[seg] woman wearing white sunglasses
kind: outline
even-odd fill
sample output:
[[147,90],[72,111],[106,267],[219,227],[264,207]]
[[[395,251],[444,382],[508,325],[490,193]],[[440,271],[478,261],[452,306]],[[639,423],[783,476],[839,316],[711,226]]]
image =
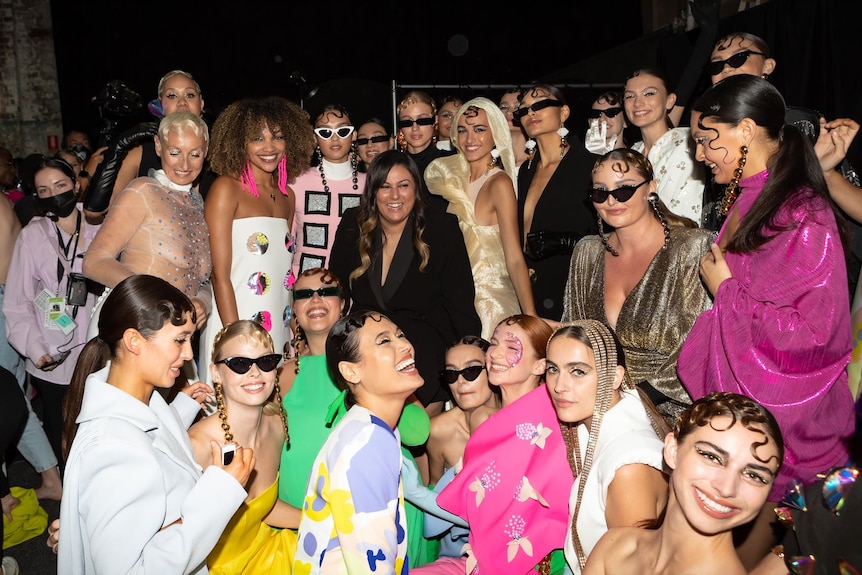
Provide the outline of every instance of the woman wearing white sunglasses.
[[360,159],[357,151],[355,126],[346,109],[339,104],[328,104],[314,120],[315,156],[311,167],[298,176],[294,186],[297,196],[293,233],[296,239],[297,251],[293,261],[293,271],[295,278],[302,272],[311,268],[328,267],[330,252],[338,225],[345,210],[359,205],[366,175],[358,170]]

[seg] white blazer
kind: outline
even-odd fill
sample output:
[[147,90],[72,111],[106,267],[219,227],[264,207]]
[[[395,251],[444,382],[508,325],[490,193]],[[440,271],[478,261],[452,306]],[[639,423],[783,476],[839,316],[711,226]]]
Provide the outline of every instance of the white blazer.
[[79,426],[64,473],[64,490],[60,512],[61,524],[58,557],[58,575],[135,574],[207,574],[205,560],[233,515],[247,495],[243,487],[229,474],[217,466],[210,466],[203,475],[193,455],[187,430],[200,406],[182,392],[170,406],[159,393],[153,393],[148,406],[106,381],[108,367],[88,376],[78,422]]

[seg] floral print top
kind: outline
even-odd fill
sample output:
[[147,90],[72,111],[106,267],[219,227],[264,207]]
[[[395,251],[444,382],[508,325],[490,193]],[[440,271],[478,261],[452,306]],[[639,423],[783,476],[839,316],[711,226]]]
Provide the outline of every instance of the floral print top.
[[370,411],[355,404],[335,427],[320,451],[312,467],[300,522],[294,572],[298,575],[322,574],[391,574],[406,575],[408,571],[406,523],[400,474],[401,456],[399,434]]

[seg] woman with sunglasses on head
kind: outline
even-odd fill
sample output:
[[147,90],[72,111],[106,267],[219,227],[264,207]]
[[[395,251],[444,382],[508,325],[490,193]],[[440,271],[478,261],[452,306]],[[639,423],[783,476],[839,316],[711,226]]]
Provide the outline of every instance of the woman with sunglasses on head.
[[397,127],[397,142],[400,150],[405,153],[416,163],[419,173],[422,178],[422,189],[421,194],[431,208],[445,212],[448,206],[446,201],[440,196],[428,194],[424,181],[424,173],[426,168],[434,159],[454,154],[453,150],[442,150],[436,147],[438,136],[437,115],[438,111],[436,103],[430,95],[422,91],[414,90],[409,92],[404,96],[396,107]]
[[256,99],[243,99],[229,105],[219,116],[214,125],[210,155],[213,168],[220,174],[211,189],[205,205],[205,216],[210,232],[209,245],[213,262],[213,290],[215,297],[215,308],[201,336],[201,358],[210,359],[213,340],[221,327],[239,319],[254,319],[270,333],[278,353],[284,353],[290,339],[290,291],[295,279],[291,267],[295,248],[290,231],[296,205],[289,180],[308,166],[313,143],[305,112],[294,103],[279,96]]
[[62,461],[62,406],[77,360],[86,341],[89,319],[97,297],[83,277],[81,255],[87,251],[100,226],[87,223],[78,204],[79,184],[73,167],[62,159],[42,157],[35,169],[33,187],[39,212],[21,231],[13,247],[2,304],[8,341],[26,360],[25,366],[29,381],[39,392],[42,405],[42,425],[58,461]]
[[371,117],[364,122],[358,127],[357,132],[356,148],[360,158],[363,162],[362,167],[363,171],[367,173],[368,167],[373,159],[382,152],[394,148],[394,137],[391,135],[386,123],[378,117]]
[[743,575],[748,572],[734,552],[733,530],[754,520],[766,500],[779,472],[784,452],[782,433],[774,417],[764,406],[745,396],[731,393],[713,393],[697,400],[683,412],[664,441],[664,460],[671,469],[668,504],[662,522],[656,521],[646,529],[638,527],[619,527],[610,529],[595,546],[583,571],[585,575],[610,575],[682,573],[726,574]]
[[454,119],[456,130],[453,140],[455,155],[434,160],[426,170],[425,178],[430,191],[445,198],[449,204],[449,212],[458,216],[470,259],[476,291],[475,307],[482,321],[482,337],[488,337],[501,318],[521,312],[537,316],[528,272],[520,245],[517,220],[517,200],[514,187],[516,172],[509,134],[503,115],[491,100],[481,97],[472,99],[458,109]]
[[291,573],[296,546],[296,528],[299,523],[300,510],[278,499],[279,464],[285,445],[290,443],[287,415],[282,404],[277,371],[283,355],[274,351],[273,342],[268,332],[255,321],[242,319],[228,324],[216,334],[213,344],[212,362],[209,366],[217,404],[217,412],[195,423],[188,431],[196,459],[204,472],[211,464],[211,443],[222,445],[225,460],[233,455],[228,448],[251,447],[255,455],[254,472],[246,485],[248,495],[227,526],[207,559],[208,567],[212,575],[231,575],[282,572]]
[[640,153],[627,149],[618,149],[607,153],[596,161],[588,194],[599,215],[599,235],[586,237],[577,244],[572,255],[562,321],[594,319],[600,321],[614,330],[626,353],[627,368],[632,380],[646,392],[670,424],[692,400],[677,376],[677,356],[686,336],[700,313],[711,306],[710,295],[704,288],[697,270],[701,259],[710,249],[715,234],[697,228],[694,222],[675,215],[668,210],[657,194],[657,185],[650,162]]
[[417,366],[425,381],[416,395],[432,416],[440,411],[449,396],[436,377],[443,362],[443,351],[447,343],[461,336],[481,332],[481,323],[474,306],[475,292],[468,254],[455,216],[427,208],[420,193],[422,179],[413,160],[408,155],[392,150],[380,154],[371,164],[360,206],[347,211],[342,218],[332,250],[331,269],[339,277],[344,277],[351,310],[372,309],[387,313],[398,323],[417,348]]
[[697,157],[710,168],[717,182],[728,185],[728,198],[735,199],[716,242],[701,260],[700,274],[715,303],[699,316],[680,351],[677,373],[693,398],[717,391],[743,392],[770,408],[781,426],[787,442],[785,463],[771,490],[769,501],[740,552],[750,568],[774,545],[768,523],[775,518],[771,507],[784,496],[793,477],[809,485],[822,470],[847,463],[849,439],[854,433],[854,401],[848,385],[847,365],[852,351],[848,304],[849,298],[841,238],[841,219],[830,200],[821,168],[809,142],[795,126],[785,123],[785,102],[777,90],[764,79],[746,74],[726,78],[706,91],[693,105],[691,128],[697,147]]
[[106,307],[112,312],[99,315],[97,336],[89,341],[82,351],[64,405],[64,453],[68,456],[60,515],[61,522],[57,566],[59,574],[142,573],[207,574],[205,559],[247,494],[244,488],[256,464],[252,447],[238,447],[230,464],[223,463],[220,442],[210,441],[207,469],[203,473],[195,458],[186,429],[200,411],[199,403],[210,388],[199,382],[181,392],[170,405],[154,390],[171,388],[185,361],[192,359],[191,339],[196,325],[195,308],[189,298],[167,282],[151,275],[134,275],[120,282],[107,296]]
[[621,92],[609,91],[601,94],[593,102],[587,116],[588,129],[585,138],[585,145],[588,150],[597,155],[602,155],[615,149],[628,147],[624,140],[624,131],[627,126],[623,112],[623,100]]
[[563,290],[570,256],[576,242],[584,236],[595,233],[595,213],[585,199],[571,191],[588,187],[592,157],[578,137],[570,133],[565,126],[570,110],[561,91],[553,85],[536,84],[524,90],[515,114],[529,139],[527,146],[530,150],[527,161],[518,169],[518,222],[521,241],[532,284],[533,298],[538,315],[557,322],[563,313]]
[[659,197],[671,211],[679,216],[691,219],[700,225],[701,221],[705,179],[703,167],[694,159],[690,128],[674,126],[669,117],[677,98],[671,89],[665,74],[656,69],[645,68],[634,71],[625,81],[623,100],[627,119],[630,124],[640,129],[641,139],[630,147],[648,158],[654,169]]
[[569,501],[570,532],[566,535],[565,552],[567,563],[573,573],[580,574],[596,542],[609,528],[641,526],[661,516],[667,501],[667,480],[662,469],[662,440],[670,429],[648,400],[639,394],[626,369],[623,348],[608,326],[597,320],[582,320],[561,325],[548,340],[546,364],[546,385],[562,427],[568,460],[574,480]]
[[376,312],[354,312],[336,322],[325,343],[327,363],[339,386],[346,391],[345,402],[349,408],[321,449],[313,466],[299,528],[298,545],[294,570],[298,573],[407,573],[410,561],[407,552],[406,524],[400,477],[401,457],[397,425],[406,401],[422,384],[422,377],[416,367],[414,349],[402,330],[387,317]]
[[430,566],[415,569],[415,573],[473,573],[475,568],[491,573],[526,573],[539,563],[539,573],[562,573],[565,564],[561,551],[567,531],[568,501],[573,479],[566,460],[566,448],[550,396],[542,384],[545,371],[545,348],[553,330],[542,319],[525,315],[516,315],[505,319],[496,326],[485,357],[489,383],[500,388],[502,399],[501,408],[472,431],[464,450],[463,467],[437,497],[438,506],[463,518],[470,525],[469,544],[459,557],[443,557]]
[[519,87],[503,92],[499,98],[498,107],[505,117],[508,125],[512,142],[512,146],[515,162],[515,166],[519,168],[527,159],[526,138],[523,130],[515,115],[519,105],[519,101],[522,91]]
[[358,206],[364,186],[365,174],[359,171],[359,158],[356,144],[357,136],[353,122],[343,105],[331,104],[325,106],[313,123],[314,138],[316,143],[314,165],[298,176],[294,187],[296,191],[296,214],[293,225],[297,253],[293,261],[293,272],[294,276],[307,269],[318,267],[330,267],[329,257],[338,225],[346,209]]

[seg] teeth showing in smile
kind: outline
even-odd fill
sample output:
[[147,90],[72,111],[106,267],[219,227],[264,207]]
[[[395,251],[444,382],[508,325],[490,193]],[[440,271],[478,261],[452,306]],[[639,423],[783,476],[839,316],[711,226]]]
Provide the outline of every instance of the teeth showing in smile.
[[414,359],[410,358],[400,362],[395,366],[397,371],[403,371],[407,369],[412,368],[415,362]]
[[277,154],[273,155],[261,155],[259,156],[262,160],[267,161],[273,161],[277,158]]
[[256,383],[258,384],[243,385],[242,388],[246,390],[251,392],[255,392],[260,390],[264,387],[263,383]]
[[702,492],[699,490],[695,490],[698,497],[703,503],[706,507],[718,513],[728,513],[732,511],[732,508],[721,505],[709,498]]
[[399,209],[403,207],[403,202],[399,203],[387,203],[387,207],[390,209]]
[[503,372],[508,370],[508,366],[506,365],[496,364],[492,363],[490,366],[491,370],[499,372]]

